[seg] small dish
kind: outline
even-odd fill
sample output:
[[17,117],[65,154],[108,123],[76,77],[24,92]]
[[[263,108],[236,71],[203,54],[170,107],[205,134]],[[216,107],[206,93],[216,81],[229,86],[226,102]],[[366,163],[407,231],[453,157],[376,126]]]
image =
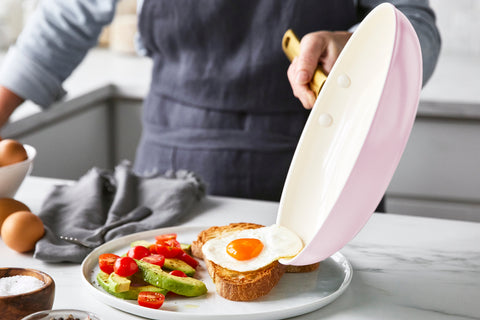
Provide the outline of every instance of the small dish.
[[36,155],[36,149],[29,145],[23,144],[24,147],[27,153],[28,157],[26,160],[6,166],[0,167],[0,198],[13,198],[26,176],[30,173],[32,169],[33,161]]
[[41,311],[31,314],[25,317],[20,320],[46,320],[59,319],[68,320],[72,319],[73,320],[101,320],[97,316],[89,312],[80,310],[70,309],[60,309],[56,310],[47,310]]
[[29,276],[34,277],[42,281],[45,284],[41,287],[25,293],[4,296],[0,296],[0,310],[2,310],[1,320],[17,320],[32,313],[42,310],[50,309],[53,304],[55,293],[55,282],[49,275],[41,271],[23,268],[0,268],[0,278],[19,276]]

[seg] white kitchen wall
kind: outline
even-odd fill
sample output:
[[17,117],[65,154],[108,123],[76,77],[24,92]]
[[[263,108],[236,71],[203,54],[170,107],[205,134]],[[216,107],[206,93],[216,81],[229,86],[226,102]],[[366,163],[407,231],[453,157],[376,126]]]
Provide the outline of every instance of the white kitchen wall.
[[[104,46],[109,46],[115,51],[127,53],[134,53],[134,35],[136,31],[137,20],[136,9],[137,4],[136,0],[118,0],[117,14],[112,24],[105,30],[100,39],[100,44]],[[14,43],[25,25],[41,0],[0,0],[0,50],[4,50]]]
[[463,54],[480,55],[480,0],[431,0],[430,2],[437,16],[437,24],[441,34],[443,43],[442,48],[442,53],[455,54]]
[[[471,54],[476,54],[480,55],[480,0],[430,0],[431,5],[435,10],[437,17],[437,22],[442,35],[443,43],[442,52],[448,53]],[[4,48],[13,42],[21,28],[22,16],[21,10],[23,9],[23,18],[27,18],[33,9],[38,0],[0,0],[0,48]],[[119,11],[123,8],[135,8],[135,0],[120,0]]]
[[1,0],[0,5],[0,49],[4,49],[13,43],[21,31],[23,27],[23,6],[22,1],[18,0]]

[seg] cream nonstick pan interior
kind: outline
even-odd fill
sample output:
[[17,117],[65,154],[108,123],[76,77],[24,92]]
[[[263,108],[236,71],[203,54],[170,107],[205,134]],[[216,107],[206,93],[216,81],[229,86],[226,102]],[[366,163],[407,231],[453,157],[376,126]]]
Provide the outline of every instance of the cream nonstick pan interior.
[[282,260],[285,264],[302,265],[320,261],[330,256],[348,243],[365,224],[382,198],[399,162],[410,133],[415,118],[422,81],[422,66],[420,46],[415,31],[405,16],[391,4],[384,3],[375,8],[362,22],[349,40],[323,85],[304,129],[291,164],[284,187],[277,217],[277,223],[285,226],[296,232],[304,242],[305,246],[301,253],[291,260]]

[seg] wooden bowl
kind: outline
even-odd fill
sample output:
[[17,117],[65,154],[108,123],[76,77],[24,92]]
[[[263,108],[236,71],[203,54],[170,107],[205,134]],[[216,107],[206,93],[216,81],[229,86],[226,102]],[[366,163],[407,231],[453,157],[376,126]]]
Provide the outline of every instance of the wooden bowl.
[[0,268],[0,278],[20,275],[21,276],[31,276],[36,278],[45,283],[41,288],[28,292],[20,294],[5,296],[0,296],[0,300],[1,320],[18,320],[28,315],[38,311],[51,309],[54,300],[55,292],[55,281],[47,274],[38,270],[22,268]]

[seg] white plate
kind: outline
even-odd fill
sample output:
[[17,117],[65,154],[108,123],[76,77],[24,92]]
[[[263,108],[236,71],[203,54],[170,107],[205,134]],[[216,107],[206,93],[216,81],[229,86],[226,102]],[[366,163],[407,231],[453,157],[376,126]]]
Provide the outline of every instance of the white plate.
[[179,242],[190,244],[205,227],[171,227],[137,233],[113,240],[97,248],[86,257],[81,266],[83,281],[87,288],[97,299],[110,306],[132,314],[153,319],[209,319],[223,319],[227,316],[231,319],[282,319],[307,313],[318,309],[332,302],[346,290],[352,278],[352,267],[346,258],[340,253],[336,253],[322,262],[318,270],[309,273],[295,274],[285,274],[275,288],[266,296],[251,302],[236,302],[225,299],[216,294],[215,287],[208,274],[202,260],[199,266],[195,277],[205,282],[209,292],[201,297],[189,298],[168,296],[163,306],[157,310],[139,306],[136,301],[119,299],[105,292],[97,283],[95,278],[98,271],[98,258],[100,254],[107,253],[125,254],[131,243],[136,240],[146,240],[154,242],[155,235],[170,233],[177,233]]

